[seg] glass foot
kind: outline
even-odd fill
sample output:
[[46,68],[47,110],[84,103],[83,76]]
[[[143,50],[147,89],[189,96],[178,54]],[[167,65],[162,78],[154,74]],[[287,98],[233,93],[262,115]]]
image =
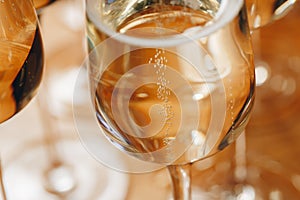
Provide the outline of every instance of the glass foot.
[[[4,167],[4,174],[8,199],[13,200],[25,199],[36,200],[50,200],[62,198],[66,200],[81,200],[86,199],[90,200],[111,199],[124,199],[127,193],[128,182],[129,180],[127,175],[122,173],[117,172],[102,165],[91,157],[81,145],[80,142],[74,139],[65,138],[60,140],[57,144],[60,162],[51,166],[47,155],[45,146],[39,141],[34,142],[16,150],[9,159]],[[118,192],[114,192],[117,187]]]

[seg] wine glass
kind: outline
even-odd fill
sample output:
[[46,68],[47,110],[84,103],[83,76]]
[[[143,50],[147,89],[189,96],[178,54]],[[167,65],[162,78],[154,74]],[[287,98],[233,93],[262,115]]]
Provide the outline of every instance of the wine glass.
[[0,79],[1,83],[0,92],[1,92],[0,105],[1,114],[0,115],[0,122],[5,121],[14,115],[27,105],[32,98],[36,93],[42,77],[43,71],[43,48],[40,30],[37,20],[35,12],[32,8],[31,3],[26,3],[20,4],[13,0],[1,2],[1,30],[0,34],[1,38],[0,43],[1,41],[1,75]]
[[[167,167],[172,179],[174,199],[190,199],[190,166],[194,161],[206,158],[222,150],[236,139],[247,123],[253,102],[254,92],[254,71],[250,35],[244,2],[239,0],[235,1],[157,1],[146,2],[132,1],[118,1],[104,2],[100,0],[86,0],[88,42],[90,51],[87,64],[92,102],[99,123],[106,136],[116,148],[125,153],[150,165],[154,164]],[[145,165],[140,166],[140,171],[149,170]],[[110,166],[124,171],[123,166]],[[88,133],[79,131],[81,137]],[[85,146],[94,145],[93,141]]]
[[[0,61],[1,65],[0,68],[0,123],[5,122],[24,108],[36,94],[42,78],[44,62],[43,45],[37,15],[31,1],[25,1],[19,2],[14,0],[0,1],[0,25],[1,29],[0,34]],[[4,200],[6,199],[6,194],[3,181],[2,168],[0,164],[0,177],[1,193]]]
[[[47,199],[60,198],[76,200],[87,199],[96,199],[109,197],[122,198],[126,193],[128,182],[128,176],[108,169],[100,165],[89,156],[87,154],[81,146],[72,122],[72,95],[71,95],[73,81],[85,55],[84,36],[84,19],[83,4],[81,0],[68,0],[64,1],[58,1],[38,11],[44,41],[45,53],[45,71],[40,91],[33,106],[37,114],[33,117],[40,127],[36,135],[28,134],[25,141],[6,155],[7,159],[5,167],[6,186],[11,189],[6,193],[10,199],[19,199],[25,197],[29,199]],[[112,185],[120,187],[119,193],[111,195],[111,191]],[[15,125],[11,122],[7,129]],[[15,146],[12,141],[10,146]],[[69,59],[74,56],[76,58]],[[20,120],[17,124],[21,124]]]

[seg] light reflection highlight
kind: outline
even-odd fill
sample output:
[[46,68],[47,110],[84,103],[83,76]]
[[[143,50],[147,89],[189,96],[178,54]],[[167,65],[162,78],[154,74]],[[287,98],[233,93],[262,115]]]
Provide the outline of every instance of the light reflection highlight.
[[266,67],[263,65],[257,65],[255,68],[256,82],[256,86],[260,86],[264,84],[267,80],[269,76],[269,73],[267,67]]

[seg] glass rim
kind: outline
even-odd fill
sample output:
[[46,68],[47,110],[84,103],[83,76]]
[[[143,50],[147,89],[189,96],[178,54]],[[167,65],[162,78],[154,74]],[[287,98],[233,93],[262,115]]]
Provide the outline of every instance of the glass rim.
[[123,34],[119,32],[113,30],[99,20],[98,19],[100,18],[99,14],[96,10],[94,4],[98,0],[86,0],[86,14],[98,29],[102,31],[109,36],[121,42],[136,46],[161,47],[168,47],[183,44],[189,41],[194,41],[203,37],[207,36],[220,29],[232,21],[241,9],[244,2],[244,0],[222,0],[219,8],[216,14],[212,19],[213,23],[210,23],[206,26],[204,28],[199,26],[191,27],[192,32],[177,34],[171,37],[155,38],[144,38],[131,36]]

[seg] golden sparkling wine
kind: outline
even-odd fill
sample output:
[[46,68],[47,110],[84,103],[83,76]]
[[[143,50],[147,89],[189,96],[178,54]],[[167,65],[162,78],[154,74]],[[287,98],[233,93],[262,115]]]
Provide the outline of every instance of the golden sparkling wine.
[[[210,40],[192,41],[192,44],[180,45],[173,48],[133,48],[119,56],[108,65],[104,67],[98,75],[93,70],[97,66],[93,66],[89,76],[97,76],[94,98],[98,121],[103,128],[107,137],[120,148],[128,152],[145,154],[156,152],[168,147],[180,135],[184,135],[180,138],[193,139],[183,155],[175,160],[179,163],[185,163],[208,156],[224,148],[237,136],[247,120],[252,103],[254,75],[251,51],[249,45],[229,40],[219,49],[209,49]],[[114,13],[111,23],[117,31],[123,34],[138,37],[158,38],[172,36],[179,33],[183,33],[196,26],[202,27],[211,23],[212,15],[218,5],[216,1],[216,5],[210,5],[209,10],[194,10],[190,8],[172,5],[158,5],[148,6],[125,17],[119,13]],[[108,37],[104,32],[96,27],[88,17],[88,32],[89,46],[90,52]],[[234,32],[236,40],[249,36],[243,32],[243,27],[232,26],[215,35],[215,41],[226,40],[225,33]],[[220,129],[211,129],[212,124],[215,123],[213,118],[220,118],[224,119],[218,122]],[[226,49],[234,48],[237,54],[226,54]],[[222,59],[214,60],[214,54],[223,54]],[[172,152],[170,152],[163,156],[172,156]],[[243,48],[246,53],[239,51]],[[194,63],[200,64],[195,68]]]
[[43,71],[43,49],[41,35],[40,31],[38,27],[36,27],[36,30],[32,32],[32,35],[30,35],[31,44],[24,44],[16,43],[13,41],[0,41],[1,46],[0,53],[0,122],[5,120],[11,117],[29,103],[29,102],[36,93],[42,77]]
[[48,5],[49,4],[50,4],[56,0],[33,0],[34,7],[37,9],[39,9],[43,7]]

